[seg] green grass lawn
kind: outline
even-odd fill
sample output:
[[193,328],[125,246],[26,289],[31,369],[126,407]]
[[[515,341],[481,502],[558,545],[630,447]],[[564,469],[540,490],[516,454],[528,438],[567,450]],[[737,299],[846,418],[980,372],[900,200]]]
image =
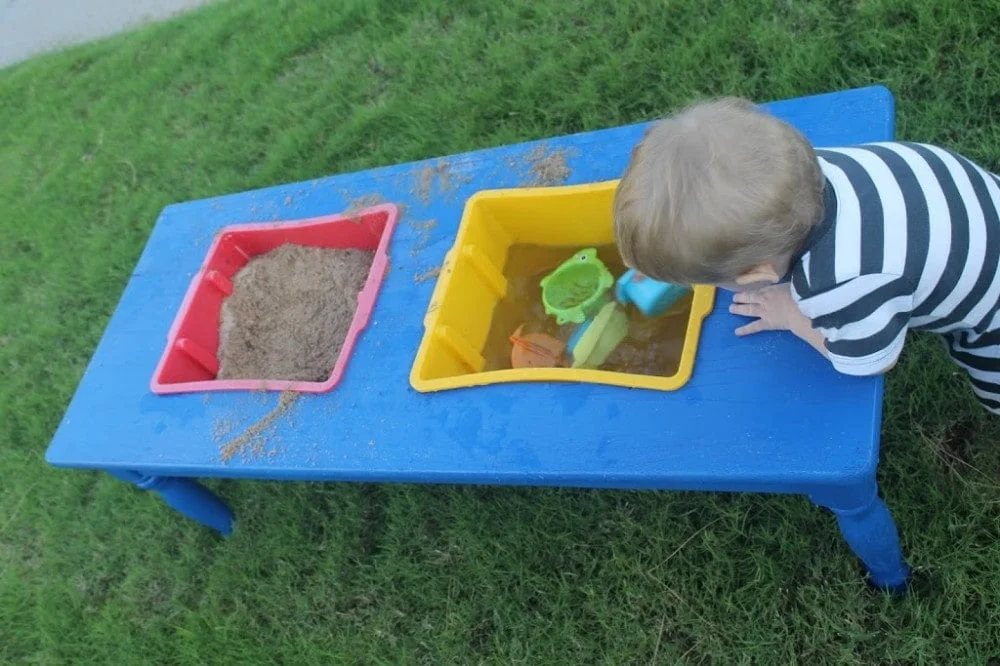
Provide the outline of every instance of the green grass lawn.
[[949,144],[994,170],[1000,170],[1000,2],[746,0],[737,2],[606,0],[247,2],[224,3],[132,34],[36,59],[0,74],[0,663],[193,664],[211,663],[438,664],[837,663],[986,664],[1000,660],[1000,421],[982,414],[935,340],[915,338],[888,383],[881,481],[917,576],[911,596],[897,601],[868,591],[831,518],[801,498],[523,489],[243,483],[212,483],[242,517],[237,535],[222,541],[149,497],[100,475],[49,469],[42,455],[162,206],[174,202],[507,143],[655,118],[697,95],[740,94],[764,101],[875,83],[885,83],[898,97],[899,137]]

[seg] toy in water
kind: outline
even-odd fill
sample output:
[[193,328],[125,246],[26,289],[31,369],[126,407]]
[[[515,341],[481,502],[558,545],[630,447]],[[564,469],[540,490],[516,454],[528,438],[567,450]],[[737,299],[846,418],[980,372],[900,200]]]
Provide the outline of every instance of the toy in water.
[[646,317],[654,317],[663,313],[681,298],[692,291],[690,287],[651,279],[631,268],[618,279],[616,286],[616,298],[623,304],[633,303]]
[[548,368],[561,366],[565,344],[559,339],[544,333],[523,333],[523,323],[509,338],[512,344],[511,361],[513,369],[526,368]]
[[612,301],[605,304],[594,318],[585,322],[574,333],[569,340],[568,349],[572,357],[572,368],[595,369],[602,365],[628,334],[629,326],[628,316],[618,304]]
[[541,280],[542,298],[546,314],[554,316],[559,325],[570,323],[581,324],[598,313],[604,305],[611,301],[609,291],[614,282],[614,277],[598,257],[596,249],[588,248],[579,251],[550,274]]

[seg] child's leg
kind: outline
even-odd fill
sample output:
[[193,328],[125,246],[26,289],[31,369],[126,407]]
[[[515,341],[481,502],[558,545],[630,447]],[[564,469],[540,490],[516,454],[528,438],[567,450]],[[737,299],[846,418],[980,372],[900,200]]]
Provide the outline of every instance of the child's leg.
[[1000,345],[992,344],[985,344],[985,342],[996,338],[996,334],[979,336],[976,340],[971,340],[959,334],[947,334],[943,337],[951,355],[955,362],[966,371],[973,391],[985,409],[995,414],[1000,414]]
[[1000,415],[1000,395],[987,393],[972,383],[972,388],[977,397],[984,408],[991,413]]

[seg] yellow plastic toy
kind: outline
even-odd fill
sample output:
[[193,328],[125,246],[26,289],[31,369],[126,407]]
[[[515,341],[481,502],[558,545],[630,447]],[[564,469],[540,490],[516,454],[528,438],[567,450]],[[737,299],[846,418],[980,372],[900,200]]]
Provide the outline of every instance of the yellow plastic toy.
[[570,339],[568,345],[573,360],[572,367],[594,369],[600,367],[614,350],[627,336],[629,327],[628,316],[616,302],[608,302],[593,319],[582,324]]
[[507,295],[508,287],[504,271],[510,247],[521,244],[566,248],[567,256],[576,249],[613,245],[612,203],[617,181],[572,186],[482,191],[468,199],[453,247],[446,256],[424,320],[425,331],[410,374],[410,383],[416,391],[427,392],[506,382],[555,381],[588,382],[667,391],[679,389],[691,378],[702,322],[713,307],[715,288],[707,286],[695,286],[685,330],[681,356],[676,372],[669,376],[629,374],[584,368],[543,367],[483,371],[486,363],[483,352],[497,304]]

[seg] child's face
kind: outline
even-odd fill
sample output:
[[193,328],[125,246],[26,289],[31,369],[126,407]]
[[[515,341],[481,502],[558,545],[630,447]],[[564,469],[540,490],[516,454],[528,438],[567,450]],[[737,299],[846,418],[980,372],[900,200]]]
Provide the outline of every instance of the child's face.
[[754,291],[777,284],[787,274],[791,262],[789,257],[781,257],[749,268],[733,281],[715,284],[719,288],[734,292],[745,292]]
[[770,286],[771,286],[775,283],[771,281],[764,280],[745,284],[741,284],[737,282],[730,282],[720,283],[713,285],[718,288],[735,293],[754,291]]
[[727,282],[723,283],[718,283],[713,286],[730,292],[737,293],[750,290],[746,286],[737,284],[736,282]]

